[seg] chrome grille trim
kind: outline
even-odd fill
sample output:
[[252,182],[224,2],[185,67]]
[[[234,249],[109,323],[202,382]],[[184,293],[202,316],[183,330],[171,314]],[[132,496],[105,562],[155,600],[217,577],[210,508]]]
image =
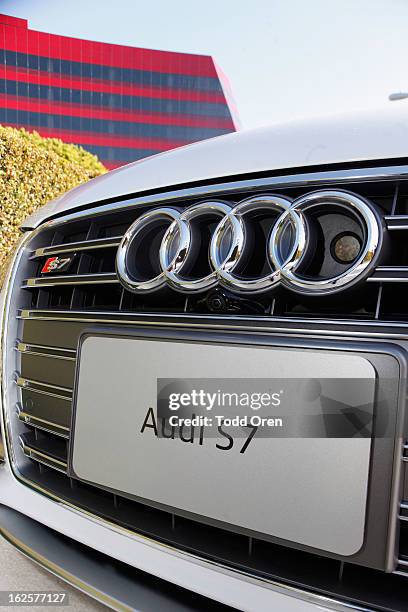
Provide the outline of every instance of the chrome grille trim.
[[408,215],[384,215],[384,219],[386,226],[389,231],[398,230],[408,230]]
[[16,382],[17,386],[24,389],[37,393],[43,394],[65,400],[70,401],[72,400],[72,390],[64,387],[61,387],[42,382],[33,380],[18,376]]
[[[182,319],[193,321],[199,319],[205,321],[203,327],[212,327],[211,322],[215,320],[229,324],[231,320],[247,322],[255,325],[259,322],[278,323],[285,323],[292,322],[301,324],[322,325],[353,325],[375,327],[408,327],[404,322],[392,322],[372,320],[346,319],[334,319],[291,317],[267,316],[257,315],[251,316],[235,314],[231,316],[225,315],[210,315],[206,314],[138,312],[100,311],[63,310],[51,309],[46,310],[40,309],[20,309],[16,318],[25,319],[70,321],[77,320],[77,317],[83,317],[79,320],[86,322],[90,321],[95,322],[111,322],[111,317],[117,316],[118,323],[124,323],[132,322],[144,324],[146,318],[166,319],[166,323],[174,319]],[[138,317],[142,321],[137,321]],[[70,317],[71,313],[75,316]]]
[[76,251],[87,251],[104,248],[114,248],[119,246],[122,236],[115,236],[117,237],[107,238],[93,239],[85,241],[66,243],[59,245],[40,248],[33,251],[30,258],[34,259],[46,256],[58,255],[65,253],[70,253]]
[[45,453],[43,453],[33,448],[26,444],[20,436],[20,441],[21,447],[25,456],[38,462],[65,474],[66,474],[67,470],[67,464]]
[[[335,320],[304,318],[289,318],[269,316],[255,316],[251,317],[235,315],[228,320],[227,316],[160,313],[132,313],[109,311],[100,312],[56,310],[24,309],[18,312],[17,318],[22,320],[71,322],[82,323],[136,325],[134,326],[147,325],[169,327],[178,327],[210,329],[225,329],[227,322],[229,330],[259,330],[269,332],[298,333],[296,334],[309,333],[317,335],[328,334],[328,330],[323,326],[330,326],[330,335],[337,336],[376,337],[400,339],[404,340],[408,339],[408,332],[406,324],[397,322],[393,323],[387,322],[352,319],[346,320]],[[354,325],[359,328],[366,327],[368,331],[361,331],[334,329],[338,326],[343,328],[346,324],[349,328]],[[288,323],[304,325],[303,329],[294,330],[294,325],[288,327]],[[236,325],[231,324],[231,320],[241,323]],[[380,331],[381,326],[388,331]],[[387,330],[395,328],[394,332]]]
[[[367,278],[367,282],[408,282],[408,267],[402,266],[378,266],[371,277]],[[408,223],[408,217],[407,220]]]
[[85,285],[119,283],[116,274],[108,273],[101,273],[99,274],[93,274],[73,275],[31,278],[24,280],[21,288],[24,289],[48,287],[62,286]]
[[67,349],[59,347],[54,347],[42,345],[33,344],[29,344],[21,342],[18,342],[16,348],[19,353],[44,357],[67,360],[75,362],[76,360],[76,351],[72,349]]
[[[27,413],[20,409],[18,412],[18,418],[23,422],[33,427],[62,437],[68,439],[70,434],[70,429],[58,424]],[[58,431],[56,431],[50,428],[54,428]]]
[[397,564],[396,568],[393,572],[394,574],[406,577],[408,576],[408,561],[400,558],[397,559]]

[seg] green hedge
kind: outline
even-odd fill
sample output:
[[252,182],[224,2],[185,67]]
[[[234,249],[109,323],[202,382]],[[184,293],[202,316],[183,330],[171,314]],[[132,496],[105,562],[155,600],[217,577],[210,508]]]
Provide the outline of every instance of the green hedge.
[[22,129],[0,126],[0,282],[3,276],[8,256],[20,234],[19,227],[25,218],[44,204],[77,185],[106,172],[106,168],[98,161],[97,157],[89,153],[79,146],[63,143],[60,139],[43,138],[36,132],[30,133]]

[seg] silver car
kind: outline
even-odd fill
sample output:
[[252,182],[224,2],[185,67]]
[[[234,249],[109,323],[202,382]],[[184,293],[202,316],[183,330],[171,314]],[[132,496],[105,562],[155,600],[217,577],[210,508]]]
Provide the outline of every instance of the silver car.
[[[381,113],[337,117],[232,134],[164,153],[113,171],[65,194],[28,219],[2,291],[2,347],[0,479],[0,532],[11,544],[52,572],[114,609],[209,609],[223,605],[245,610],[407,610],[408,602],[408,494],[405,473],[408,450],[406,438],[408,180],[407,142],[400,124],[407,121],[393,110]],[[234,415],[224,399],[251,397],[247,412]]]

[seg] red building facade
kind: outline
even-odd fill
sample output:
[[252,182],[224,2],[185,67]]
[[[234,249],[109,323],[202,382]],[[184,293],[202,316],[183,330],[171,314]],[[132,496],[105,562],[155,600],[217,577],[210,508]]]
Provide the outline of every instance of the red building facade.
[[151,50],[78,39],[30,30],[26,20],[0,14],[0,124],[35,130],[44,136],[61,138],[65,142],[79,144],[99,157],[107,167],[111,168],[188,143],[235,131],[236,122],[232,105],[228,101],[228,86],[210,56]]

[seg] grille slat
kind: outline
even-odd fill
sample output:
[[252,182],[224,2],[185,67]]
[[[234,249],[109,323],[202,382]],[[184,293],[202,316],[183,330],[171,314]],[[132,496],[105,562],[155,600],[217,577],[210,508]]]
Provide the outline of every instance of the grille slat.
[[27,289],[47,287],[69,286],[78,285],[89,285],[119,283],[117,276],[113,273],[100,273],[98,274],[92,274],[57,276],[51,276],[25,279],[21,287],[23,289]]
[[66,454],[66,443],[57,439],[58,438],[47,440],[48,439],[38,441],[34,433],[20,435],[20,442],[23,452],[27,457],[47,466],[62,472],[66,473],[67,469]]
[[49,421],[25,412],[21,408],[18,412],[18,417],[22,422],[35,428],[37,428],[62,437],[68,439],[70,434],[70,428],[60,425],[55,422]]
[[25,377],[18,376],[16,383],[21,389],[28,390],[32,392],[38,393],[46,395],[67,401],[71,401],[72,397],[72,390],[67,388],[39,381],[32,380],[24,378]]
[[367,282],[393,282],[397,283],[404,282],[408,282],[408,267],[400,266],[378,266],[372,276],[367,279]]
[[[316,317],[308,319],[302,318],[294,318],[290,321],[284,317],[259,317],[253,318],[245,316],[230,318],[226,316],[212,317],[208,315],[194,316],[188,314],[184,317],[176,315],[160,313],[156,314],[148,313],[69,311],[47,310],[21,310],[16,317],[23,322],[46,326],[52,324],[56,326],[56,331],[63,336],[76,326],[72,333],[78,335],[88,324],[109,325],[141,326],[146,322],[160,325],[161,321],[167,326],[195,328],[219,329],[244,330],[249,327],[267,332],[290,333],[297,333],[291,322],[300,325],[302,330],[312,329],[315,335],[345,336],[345,335],[361,337],[367,333],[382,338],[406,338],[406,330],[401,323],[376,320],[338,319],[333,321]],[[26,327],[31,335],[33,327]],[[68,328],[60,324],[68,324]]]
[[19,353],[25,354],[44,357],[67,360],[75,362],[76,358],[76,351],[71,349],[64,349],[66,348],[48,346],[31,344],[22,343],[18,343],[16,347]]
[[121,235],[109,238],[90,239],[88,240],[62,244],[57,246],[51,246],[39,248],[32,252],[31,259],[35,259],[45,257],[76,252],[83,252],[109,248],[114,248],[118,247],[122,238]]
[[384,218],[386,225],[387,229],[391,231],[401,230],[403,231],[408,229],[408,215],[385,215]]
[[397,561],[397,566],[395,570],[394,569],[394,574],[401,576],[408,577],[408,560],[407,560],[400,558]]

